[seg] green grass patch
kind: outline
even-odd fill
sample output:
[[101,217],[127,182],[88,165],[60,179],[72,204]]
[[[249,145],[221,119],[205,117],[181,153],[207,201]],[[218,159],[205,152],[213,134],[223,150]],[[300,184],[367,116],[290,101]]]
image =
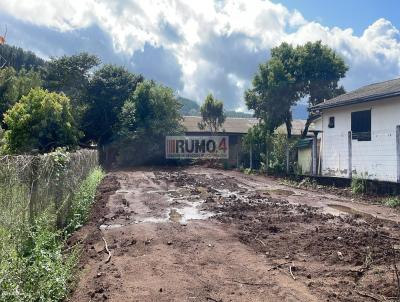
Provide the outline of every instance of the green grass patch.
[[[18,302],[57,301],[63,301],[67,296],[71,288],[74,270],[78,257],[78,252],[74,249],[64,253],[65,241],[68,235],[83,224],[87,219],[95,197],[96,189],[105,174],[101,169],[95,168],[81,184],[73,197],[71,214],[67,228],[63,230],[56,229],[56,216],[51,209],[41,214],[30,224],[23,218],[13,221],[9,219],[6,224],[0,223],[0,301]],[[26,203],[22,202],[16,205],[20,209],[24,207]],[[12,194],[13,198],[18,195]]]
[[399,208],[400,206],[400,198],[396,196],[397,197],[390,197],[384,200],[383,203],[388,206],[391,207],[395,208]]

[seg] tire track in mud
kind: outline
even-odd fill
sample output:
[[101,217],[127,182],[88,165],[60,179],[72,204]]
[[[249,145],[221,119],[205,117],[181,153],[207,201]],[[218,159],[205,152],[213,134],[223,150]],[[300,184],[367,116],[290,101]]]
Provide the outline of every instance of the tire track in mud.
[[[219,174],[202,177],[189,175],[183,171],[152,171],[148,169],[140,171],[111,173],[102,186],[107,187],[107,182],[114,178],[119,184],[114,193],[101,199],[107,198],[106,206],[94,208],[101,215],[93,214],[94,220],[75,234],[75,240],[83,240],[84,254],[77,288],[71,297],[71,301],[213,301],[209,299],[220,301],[318,301],[309,292],[307,286],[296,282],[286,275],[279,272],[269,272],[265,260],[265,256],[255,253],[252,249],[239,241],[235,228],[200,215],[201,219],[185,220],[185,212],[181,210],[193,204],[194,211],[208,213],[208,204],[227,195],[234,186],[230,181],[222,180]],[[107,258],[102,237],[107,241],[112,255],[110,262],[104,263]],[[182,215],[176,219],[171,219],[171,208]],[[192,179],[180,179],[186,175]]]

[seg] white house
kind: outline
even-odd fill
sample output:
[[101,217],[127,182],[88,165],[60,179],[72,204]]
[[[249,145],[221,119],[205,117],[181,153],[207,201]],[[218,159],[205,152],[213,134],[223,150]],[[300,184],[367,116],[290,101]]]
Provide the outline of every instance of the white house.
[[346,177],[350,178],[355,176],[384,181],[400,182],[400,79],[395,79],[362,87],[358,89],[326,101],[312,108],[313,111],[320,114],[320,127],[323,133],[319,134],[321,139],[320,150],[320,173],[325,176]]

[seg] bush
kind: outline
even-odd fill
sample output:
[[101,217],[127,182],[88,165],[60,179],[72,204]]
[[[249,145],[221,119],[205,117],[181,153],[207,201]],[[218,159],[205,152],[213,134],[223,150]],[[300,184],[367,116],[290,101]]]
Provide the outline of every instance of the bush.
[[61,146],[76,146],[80,136],[80,132],[76,129],[75,121],[73,117],[69,99],[65,95],[49,92],[40,88],[35,88],[30,91],[28,95],[21,97],[23,98],[4,114],[4,121],[8,129],[5,133],[5,152],[10,153],[28,153],[37,150],[40,152],[46,152]]

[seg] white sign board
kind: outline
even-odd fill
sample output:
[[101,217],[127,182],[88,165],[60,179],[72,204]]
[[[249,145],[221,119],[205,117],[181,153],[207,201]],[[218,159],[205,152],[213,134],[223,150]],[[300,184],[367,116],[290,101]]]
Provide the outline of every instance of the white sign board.
[[166,159],[183,159],[198,158],[221,159],[229,159],[229,136],[166,136]]

